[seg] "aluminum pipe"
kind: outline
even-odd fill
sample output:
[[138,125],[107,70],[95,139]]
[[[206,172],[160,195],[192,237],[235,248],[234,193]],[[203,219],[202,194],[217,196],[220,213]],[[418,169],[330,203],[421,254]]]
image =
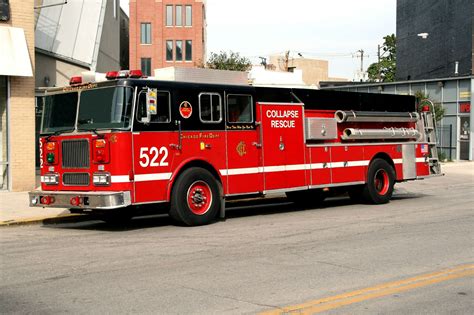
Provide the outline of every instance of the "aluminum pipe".
[[335,118],[338,123],[349,122],[417,122],[420,117],[418,113],[414,112],[382,112],[360,111],[345,111],[339,110],[335,112]]
[[340,137],[344,140],[360,140],[383,139],[419,139],[421,135],[419,131],[413,128],[396,128],[374,129],[365,129],[347,128],[343,131],[343,135]]

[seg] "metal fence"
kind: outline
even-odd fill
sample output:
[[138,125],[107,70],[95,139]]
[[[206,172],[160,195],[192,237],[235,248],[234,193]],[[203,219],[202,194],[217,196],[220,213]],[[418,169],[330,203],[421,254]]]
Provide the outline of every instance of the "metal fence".
[[449,160],[453,160],[453,151],[454,153],[456,148],[457,147],[453,146],[452,136],[453,130],[453,126],[451,125],[446,125],[442,126],[437,126],[436,130],[437,138],[437,144],[438,152],[440,155],[440,157],[443,157]]

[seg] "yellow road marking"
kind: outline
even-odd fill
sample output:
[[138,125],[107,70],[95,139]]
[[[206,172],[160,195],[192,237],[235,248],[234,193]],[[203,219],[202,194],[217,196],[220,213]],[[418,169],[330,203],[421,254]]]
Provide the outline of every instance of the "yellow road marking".
[[281,308],[268,311],[260,314],[270,315],[283,314],[311,314],[337,308],[343,306],[367,300],[388,295],[421,287],[441,282],[474,275],[474,264],[470,264],[435,272],[397,281],[387,283],[350,292],[339,295],[311,301],[305,303]]

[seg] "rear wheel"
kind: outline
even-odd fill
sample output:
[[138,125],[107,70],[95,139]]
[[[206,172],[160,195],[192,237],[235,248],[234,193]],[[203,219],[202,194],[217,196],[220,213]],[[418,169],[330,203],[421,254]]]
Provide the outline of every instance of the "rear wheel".
[[170,216],[175,220],[186,225],[191,226],[202,225],[210,223],[216,216],[220,209],[221,204],[220,201],[219,184],[212,174],[208,171],[201,168],[194,167],[186,170],[178,177],[173,187],[171,195]]
[[394,185],[395,177],[395,172],[392,166],[386,161],[382,159],[374,159],[369,166],[368,174],[367,178],[367,182],[364,186],[362,193],[364,200],[370,203],[375,204],[381,204],[388,203],[392,197]]

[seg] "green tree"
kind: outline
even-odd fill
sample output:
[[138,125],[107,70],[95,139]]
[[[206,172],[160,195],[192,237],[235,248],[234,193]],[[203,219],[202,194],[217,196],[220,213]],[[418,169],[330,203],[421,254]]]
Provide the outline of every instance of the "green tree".
[[222,51],[218,54],[213,52],[212,51],[209,59],[207,63],[207,68],[214,69],[224,70],[243,71],[249,71],[252,65],[250,60],[245,57],[241,57],[239,53],[234,52],[230,51],[229,53]]
[[373,63],[367,69],[369,81],[374,82],[395,82],[396,60],[396,38],[394,34],[384,36],[384,43],[381,48],[380,57],[379,62]]
[[[444,117],[445,111],[445,110],[440,103],[435,103],[433,102],[434,107],[434,111],[436,120],[436,122],[440,122],[443,117]],[[429,94],[425,94],[424,92],[420,91],[416,91],[414,95],[416,99],[417,108],[418,106],[422,100],[427,99],[429,99]]]

